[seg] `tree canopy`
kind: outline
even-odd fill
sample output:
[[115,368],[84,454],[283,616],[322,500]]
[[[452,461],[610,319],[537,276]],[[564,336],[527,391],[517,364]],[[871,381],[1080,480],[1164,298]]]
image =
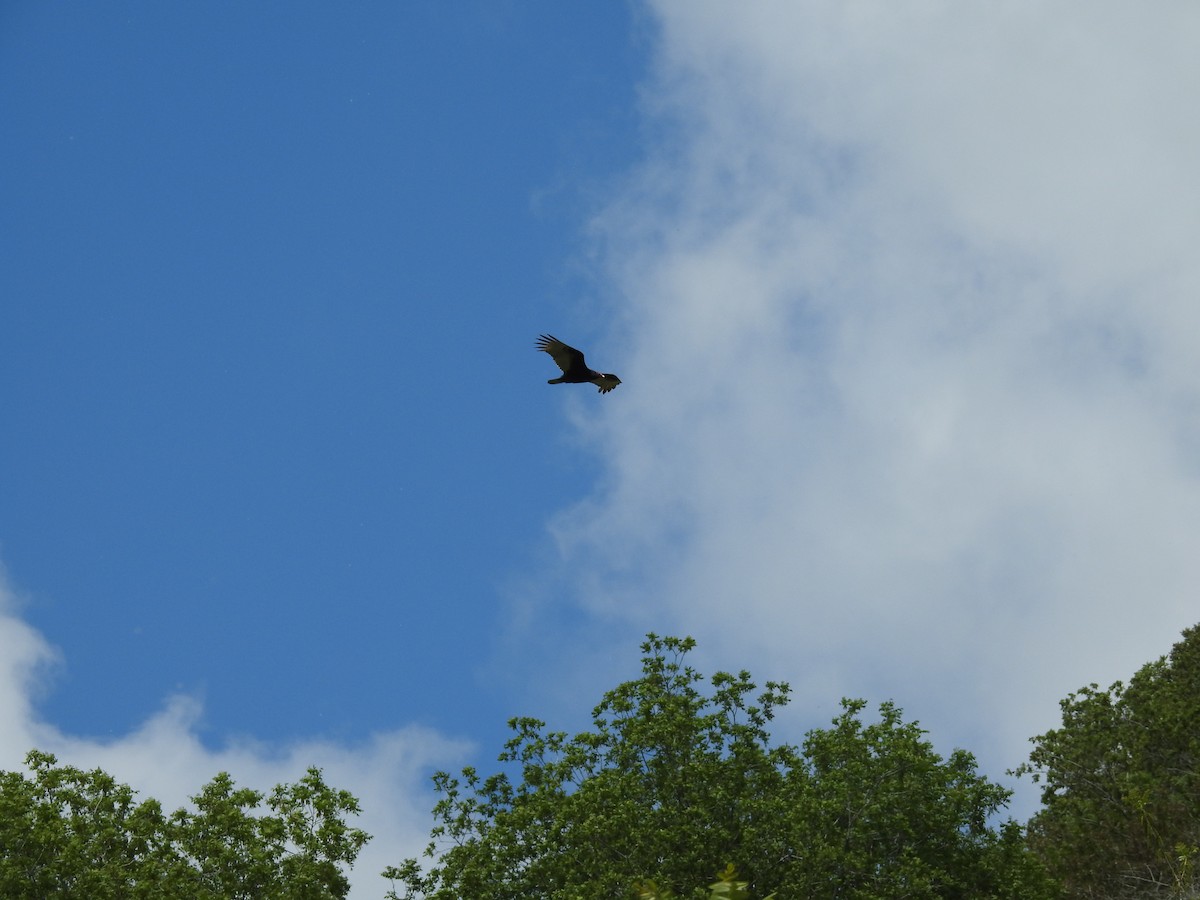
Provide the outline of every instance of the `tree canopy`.
[[801,747],[772,743],[766,725],[788,700],[789,686],[769,681],[759,693],[748,672],[718,673],[707,680],[684,662],[693,640],[649,635],[643,646],[642,676],[607,693],[593,711],[593,729],[571,737],[529,717],[510,720],[513,735],[499,757],[503,770],[485,777],[469,766],[457,777],[439,771],[433,780],[439,793],[427,872],[412,858],[385,873],[397,883],[389,897],[584,900],[630,896],[708,897],[711,890],[740,891],[736,896],[838,898],[1049,897],[1054,892],[1015,824],[990,825],[1010,794],[977,773],[973,756],[960,750],[943,760],[895,705],[882,704],[877,722],[864,722],[864,702],[847,700],[830,728],[811,731]]
[[1169,655],[1142,667],[1126,685],[1118,681],[1105,690],[1093,683],[1062,700],[1062,726],[1032,739],[1034,749],[1027,764],[1017,770],[1043,782],[1042,809],[1030,820],[1029,842],[1077,898],[1200,897],[1200,625],[1186,630]]
[[25,758],[29,773],[0,771],[0,895],[9,900],[53,900],[60,897],[105,900],[325,900],[346,897],[349,885],[341,866],[350,866],[369,836],[345,824],[344,816],[359,812],[354,796],[326,786],[318,769],[312,767],[297,783],[277,785],[269,795],[236,786],[227,774],[219,774],[193,798],[194,807],[165,814],[157,800],[136,801],[135,791],[98,769],[89,772],[58,764],[55,756],[34,750]]
[[[773,742],[767,726],[790,698],[788,684],[768,681],[760,691],[747,671],[703,676],[686,663],[694,641],[650,634],[642,645],[641,676],[606,692],[592,711],[590,729],[571,736],[533,718],[513,718],[497,772],[435,773],[437,799],[427,865],[411,858],[386,871],[392,899],[595,900],[768,900],[793,896],[825,900],[991,898],[1002,900],[1196,898],[1200,893],[1200,636],[1197,625],[1165,656],[1105,690],[1092,683],[1062,700],[1063,726],[1034,738],[1029,762],[1015,770],[1043,784],[1043,807],[1024,829],[1001,817],[1011,792],[982,776],[968,751],[937,755],[923,730],[890,701],[869,712],[863,700],[845,700],[827,727],[812,729],[798,745]],[[318,768],[267,793],[236,786],[228,774],[218,774],[183,808],[170,813],[100,770],[84,771],[32,750],[23,771],[0,772],[0,897],[22,900],[87,897],[91,900],[335,900],[348,894],[347,872],[369,836],[345,821],[360,809],[354,796],[326,785]]]

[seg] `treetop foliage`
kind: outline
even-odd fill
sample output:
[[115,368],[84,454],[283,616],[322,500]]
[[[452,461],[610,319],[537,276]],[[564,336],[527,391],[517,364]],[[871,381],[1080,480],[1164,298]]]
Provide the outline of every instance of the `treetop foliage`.
[[[392,900],[610,900],[770,900],[799,897],[821,900],[1002,900],[1200,898],[1200,633],[1197,625],[1165,656],[1105,690],[1092,683],[1062,700],[1063,726],[1034,738],[1029,762],[1015,770],[1043,785],[1043,807],[1025,828],[999,819],[1010,793],[978,773],[974,756],[960,749],[943,758],[897,705],[846,699],[827,727],[811,729],[799,745],[773,742],[767,726],[790,697],[787,683],[755,684],[747,671],[703,676],[686,663],[694,641],[650,634],[642,645],[641,675],[606,692],[592,711],[590,728],[572,736],[532,717],[513,718],[497,772],[435,773],[436,802],[427,869],[411,858],[386,871]],[[26,771],[0,772],[0,896],[8,900],[251,900],[336,900],[348,894],[347,871],[369,837],[345,821],[360,810],[354,796],[325,785],[319,768],[265,793],[238,786],[223,772],[202,788],[189,807],[169,813],[100,770],[82,771],[35,750],[26,757]]]
[[54,755],[32,750],[25,759],[29,773],[0,771],[0,895],[9,900],[47,900],[85,897],[91,900],[326,900],[345,897],[350,886],[341,867],[350,867],[369,835],[344,823],[344,816],[360,811],[354,796],[326,786],[319,769],[311,768],[297,783],[277,785],[269,795],[236,786],[228,774],[220,773],[193,798],[194,807],[165,814],[156,799],[137,801],[133,790],[100,770],[86,771],[58,764]]
[[[570,737],[531,717],[510,720],[512,735],[499,759],[506,769],[485,777],[469,766],[457,777],[441,771],[433,777],[438,794],[428,872],[413,858],[384,873],[398,884],[388,896],[416,898],[556,898],[578,900],[636,896],[689,897],[770,895],[822,898],[1044,897],[1053,893],[1012,822],[993,830],[988,820],[1006,804],[1009,792],[978,775],[972,755],[958,750],[944,761],[895,705],[882,704],[879,722],[863,723],[863,701],[845,701],[831,728],[811,731],[801,747],[772,743],[766,725],[788,699],[789,685],[769,681],[760,692],[746,671],[705,678],[685,663],[693,640],[649,635],[643,644],[642,676],[607,692],[593,711],[593,729]],[[724,880],[712,885],[715,870],[735,865]]]
[[1042,808],[1029,823],[1029,842],[1075,898],[1200,897],[1200,625],[1186,630],[1169,655],[1142,667],[1126,685],[1118,681],[1105,690],[1093,683],[1061,700],[1062,726],[1032,739],[1034,746],[1029,762],[1016,771],[1043,783]]

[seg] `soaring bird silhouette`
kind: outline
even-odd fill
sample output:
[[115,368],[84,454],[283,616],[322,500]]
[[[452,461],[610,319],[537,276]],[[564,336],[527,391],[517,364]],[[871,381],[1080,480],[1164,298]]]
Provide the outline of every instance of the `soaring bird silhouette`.
[[583,353],[550,335],[543,334],[539,338],[536,345],[538,349],[549,354],[562,371],[562,376],[548,381],[547,384],[572,383],[591,383],[597,385],[600,393],[606,393],[612,390],[622,382],[616,375],[609,373],[602,373],[591,369],[586,365]]

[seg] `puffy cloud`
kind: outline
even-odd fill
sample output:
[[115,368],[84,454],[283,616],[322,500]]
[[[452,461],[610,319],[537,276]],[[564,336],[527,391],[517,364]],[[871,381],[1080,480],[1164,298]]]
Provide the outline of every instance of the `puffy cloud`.
[[297,781],[313,765],[320,767],[327,783],[356,795],[364,812],[352,822],[372,835],[353,868],[351,897],[382,897],[388,886],[378,873],[408,856],[420,856],[428,841],[433,795],[427,778],[432,768],[452,768],[466,757],[468,747],[428,729],[413,726],[378,734],[358,745],[311,739],[282,745],[244,738],[214,749],[201,741],[197,728],[204,709],[197,699],[181,695],[169,698],[161,710],[128,735],[102,741],[70,735],[38,717],[34,701],[42,685],[41,675],[55,664],[58,655],[40,634],[19,618],[12,592],[0,579],[0,769],[21,769],[24,755],[31,747],[54,753],[61,762],[87,769],[99,767],[138,790],[140,795],[157,797],[168,810],[181,806],[219,771],[229,772],[237,784],[266,792],[277,783]]
[[602,488],[555,523],[564,565],[593,613],[695,636],[741,665],[793,680],[801,707],[845,694],[894,698],[943,742],[973,749],[994,776],[1025,758],[1027,738],[1056,723],[1057,700],[1083,683],[1121,678],[1165,650],[1196,617],[1192,586],[1199,581],[1200,261],[1194,246],[1200,231],[1200,120],[1190,113],[1200,79],[1200,13],[1183,2],[1136,10],[1123,3],[965,7],[960,4],[659,2],[655,74],[643,93],[653,143],[646,161],[594,224],[629,350],[621,396],[597,423],[575,420],[609,463]]

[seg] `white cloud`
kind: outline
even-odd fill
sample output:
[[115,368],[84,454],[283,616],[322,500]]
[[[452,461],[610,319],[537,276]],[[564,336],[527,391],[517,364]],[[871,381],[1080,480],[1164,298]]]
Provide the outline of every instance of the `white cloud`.
[[692,635],[729,651],[720,662],[792,679],[799,709],[845,694],[894,698],[940,742],[973,749],[993,776],[1024,759],[1027,738],[1056,723],[1058,699],[1084,683],[1122,678],[1161,653],[1196,619],[1200,522],[1200,178],[1200,121],[1193,113],[1200,76],[1200,14],[1192,4],[1055,4],[725,3],[655,2],[661,25],[654,78],[643,94],[658,143],[596,225],[629,348],[622,391],[600,422],[580,425],[610,461],[604,488],[555,523],[565,568],[594,612]]
[[359,800],[363,813],[350,821],[372,835],[351,872],[351,898],[381,898],[389,885],[378,873],[410,856],[420,857],[428,841],[434,797],[427,777],[433,768],[455,768],[466,757],[467,746],[415,725],[378,735],[355,746],[317,739],[278,745],[247,739],[232,741],[217,750],[203,744],[196,733],[202,705],[190,696],[171,696],[161,710],[130,734],[104,742],[69,735],[38,717],[34,703],[42,672],[58,658],[44,638],[16,615],[14,598],[0,577],[0,769],[23,770],[22,759],[31,747],[54,753],[62,763],[89,769],[99,767],[136,789],[142,797],[156,797],[168,810],[182,806],[220,771],[229,772],[237,784],[267,793],[275,784],[299,780],[310,765],[321,767],[326,784],[349,791]]

